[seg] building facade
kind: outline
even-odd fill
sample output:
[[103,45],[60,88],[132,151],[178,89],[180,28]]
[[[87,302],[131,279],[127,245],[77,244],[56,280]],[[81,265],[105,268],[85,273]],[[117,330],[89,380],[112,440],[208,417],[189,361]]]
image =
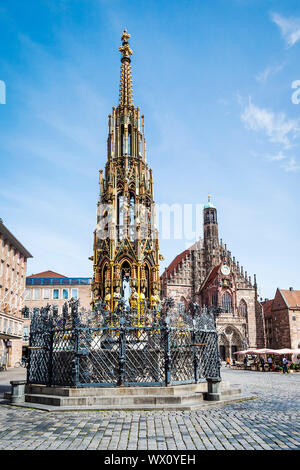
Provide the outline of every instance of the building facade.
[[23,324],[22,309],[24,305],[24,297],[26,273],[27,259],[33,257],[7,228],[0,218],[0,366],[10,367],[14,367],[16,363],[20,362],[22,355],[22,344]]
[[227,357],[234,358],[233,353],[247,347],[264,347],[265,343],[264,318],[261,305],[257,299],[257,287],[255,275],[253,282],[247,273],[219,238],[217,215],[217,210],[211,202],[209,197],[203,211],[203,237],[188,249],[177,256],[161,276],[162,291],[163,297],[173,297],[176,302],[181,302],[187,307],[190,301],[195,301],[201,305],[222,307],[222,312],[217,321],[217,325],[219,337],[220,353],[223,360]]
[[[26,277],[25,299],[24,304],[31,311],[36,307],[44,307],[49,304],[57,306],[59,313],[62,313],[63,304],[72,298],[79,299],[80,307],[90,311],[91,307],[91,278],[70,278],[50,270],[30,275]],[[29,344],[30,319],[26,310],[25,312],[23,335],[23,353],[26,357],[26,350]]]
[[274,349],[280,349],[284,348],[295,349],[300,349],[300,290],[295,290],[291,287],[286,290],[277,288],[274,299],[264,301],[262,303],[265,321],[266,337],[267,347]]
[[99,198],[97,208],[97,227],[94,233],[94,248],[92,258],[94,275],[92,285],[93,301],[105,300],[110,310],[114,310],[121,297],[133,308],[139,309],[144,300],[149,300],[153,306],[158,305],[159,301],[160,282],[159,275],[159,254],[158,233],[155,227],[155,208],[153,192],[153,181],[152,172],[146,161],[146,142],[144,132],[144,116],[140,116],[140,108],[134,106],[133,101],[130,57],[132,53],[128,41],[130,36],[125,29],[122,36],[122,45],[119,49],[122,55],[121,60],[120,98],[117,108],[113,107],[108,120],[107,160],[104,173],[100,169],[99,184]]

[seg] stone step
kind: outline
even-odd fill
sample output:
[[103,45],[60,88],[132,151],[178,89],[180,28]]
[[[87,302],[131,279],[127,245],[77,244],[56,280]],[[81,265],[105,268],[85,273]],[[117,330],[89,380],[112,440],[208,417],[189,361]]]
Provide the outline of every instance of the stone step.
[[[173,396],[177,396],[183,394],[199,392],[207,392],[207,383],[204,382],[196,384],[189,384],[170,386],[167,387],[163,386],[149,386],[141,387],[136,386],[130,387],[82,387],[78,388],[49,386],[41,385],[26,385],[25,393],[30,394],[40,394],[71,397],[97,396],[107,396],[140,395],[144,396],[147,395],[156,395],[160,396],[164,395]],[[221,382],[221,390],[224,390],[228,388],[228,384]]]
[[160,395],[135,395],[113,396],[96,396],[66,397],[41,394],[25,394],[25,400],[26,402],[43,404],[61,407],[62,406],[73,406],[77,407],[98,405],[105,406],[110,406],[121,405],[125,408],[132,405],[150,405],[179,404],[183,405],[191,403],[197,403],[203,400],[203,393],[196,393],[173,396]]
[[113,411],[117,410],[130,411],[195,411],[214,406],[220,406],[237,402],[243,402],[241,401],[256,399],[257,397],[253,395],[239,395],[238,397],[232,396],[223,398],[219,401],[201,401],[197,403],[193,402],[185,405],[181,404],[160,404],[152,405],[140,404],[132,405],[127,407],[123,405],[112,405],[114,406],[107,405],[103,406],[99,405],[83,405],[78,407],[74,406],[56,406],[38,403],[25,402],[20,404],[14,404],[11,406],[16,406],[44,411],[53,412],[88,411]]

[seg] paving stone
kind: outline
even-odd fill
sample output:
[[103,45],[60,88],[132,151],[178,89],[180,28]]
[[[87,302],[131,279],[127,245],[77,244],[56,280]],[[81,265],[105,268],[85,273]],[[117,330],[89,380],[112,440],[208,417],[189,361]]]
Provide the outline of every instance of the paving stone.
[[135,450],[141,449],[156,450],[192,450],[196,449],[223,450],[300,449],[300,374],[286,375],[271,373],[264,374],[250,371],[233,371],[229,369],[222,371],[223,379],[240,386],[245,394],[255,393],[258,399],[241,402],[237,402],[223,406],[215,404],[196,411],[136,411],[66,412],[47,413],[32,409],[12,407],[0,401],[0,450],[37,449],[82,450],[86,449]]

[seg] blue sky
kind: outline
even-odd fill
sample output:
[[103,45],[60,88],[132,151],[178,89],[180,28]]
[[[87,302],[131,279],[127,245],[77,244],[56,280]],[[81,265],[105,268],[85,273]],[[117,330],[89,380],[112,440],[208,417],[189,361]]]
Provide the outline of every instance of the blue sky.
[[[106,158],[107,116],[118,102],[120,58],[119,48],[122,30],[126,27],[131,36],[134,102],[145,115],[148,161],[153,170],[156,203],[200,204],[205,202],[209,191],[218,210],[220,236],[249,275],[256,273],[261,297],[273,297],[276,287],[300,289],[299,252],[300,105],[292,102],[292,83],[300,78],[299,62],[300,44],[300,6],[298,0],[252,0],[154,1],[74,0],[22,2],[15,0],[2,0],[0,10],[0,79],[6,83],[6,105],[0,104],[0,214],[5,224],[34,256],[28,263],[28,274],[50,269],[71,276],[91,276],[92,264],[87,258],[92,254],[93,232],[95,227],[99,169],[104,167]],[[162,269],[194,240],[162,240],[159,245],[165,258]]]

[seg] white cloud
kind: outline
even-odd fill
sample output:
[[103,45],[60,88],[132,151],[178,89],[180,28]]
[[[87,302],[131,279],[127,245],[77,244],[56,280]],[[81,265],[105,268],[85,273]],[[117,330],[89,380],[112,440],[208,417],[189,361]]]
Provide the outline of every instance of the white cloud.
[[248,104],[244,109],[241,118],[245,125],[252,130],[264,132],[271,142],[281,144],[286,148],[290,148],[292,145],[292,141],[299,133],[300,129],[298,120],[287,119],[285,113],[274,113],[273,111],[262,108],[260,108],[252,103],[251,98],[249,98]]
[[280,152],[274,155],[271,155],[267,156],[267,159],[270,161],[280,161],[284,160],[288,158],[289,157],[281,152],[283,151],[280,151]]
[[272,13],[271,16],[272,21],[279,27],[282,36],[286,43],[288,47],[294,46],[300,39],[300,18],[286,18],[276,13]]
[[259,83],[263,83],[266,82],[269,77],[269,76],[274,75],[282,70],[284,66],[284,64],[280,64],[280,65],[269,66],[265,68],[265,70],[260,73],[257,74],[255,78]]
[[286,161],[281,167],[287,172],[296,172],[300,170],[300,165],[299,165],[294,157],[290,157],[287,163]]

